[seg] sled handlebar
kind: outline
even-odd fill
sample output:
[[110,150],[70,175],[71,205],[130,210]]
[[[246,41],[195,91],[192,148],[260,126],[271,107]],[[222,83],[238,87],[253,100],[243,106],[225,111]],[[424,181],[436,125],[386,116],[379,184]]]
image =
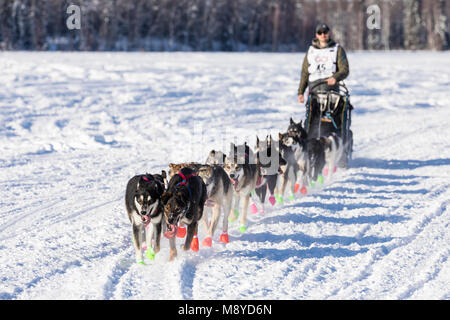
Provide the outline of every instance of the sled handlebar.
[[[349,91],[348,89],[343,82],[338,82],[337,84],[339,88],[339,91],[343,91],[344,95],[348,96],[349,95]],[[324,80],[323,80],[321,81],[320,81],[309,88],[309,92],[312,92],[313,90],[314,89],[320,85],[326,84],[328,83]],[[341,92],[337,92],[339,93]]]

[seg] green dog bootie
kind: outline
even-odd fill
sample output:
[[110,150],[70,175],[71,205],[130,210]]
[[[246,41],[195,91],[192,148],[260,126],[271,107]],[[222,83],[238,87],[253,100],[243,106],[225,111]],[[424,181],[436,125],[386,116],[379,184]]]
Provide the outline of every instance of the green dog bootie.
[[277,204],[278,204],[282,205],[284,201],[283,196],[277,195],[275,195],[276,200]]
[[229,216],[228,221],[232,223],[236,221],[239,216],[239,211],[236,209],[233,210],[234,216],[233,218],[232,215]]
[[241,225],[239,229],[240,233],[245,233],[247,231],[247,227],[245,225]]
[[324,179],[322,175],[319,175],[318,178],[318,180],[317,180],[319,184],[323,184],[324,183]]
[[156,253],[154,252],[152,248],[148,248],[145,253],[146,257],[150,260],[154,260],[155,258]]
[[292,194],[287,198],[291,201],[293,201],[295,199],[295,195],[293,194]]

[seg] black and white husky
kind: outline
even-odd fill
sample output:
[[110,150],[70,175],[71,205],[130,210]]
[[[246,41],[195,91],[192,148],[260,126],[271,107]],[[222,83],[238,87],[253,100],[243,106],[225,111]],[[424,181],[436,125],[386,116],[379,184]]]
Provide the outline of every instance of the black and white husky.
[[260,172],[260,177],[257,181],[255,192],[258,197],[261,204],[260,214],[265,214],[265,208],[264,204],[268,190],[269,195],[268,199],[272,206],[276,203],[275,193],[279,174],[283,173],[281,167],[286,167],[287,163],[282,157],[279,148],[279,142],[272,139],[272,135],[268,135],[265,140],[261,141],[257,135],[255,151]]
[[220,237],[220,242],[227,243],[229,242],[228,231],[228,219],[232,205],[233,195],[233,185],[223,167],[219,165],[203,165],[198,168],[198,174],[203,180],[206,186],[207,194],[207,199],[205,203],[206,207],[211,208],[213,212],[210,223],[208,223],[208,215],[205,213],[210,210],[204,212],[202,219],[205,230],[206,238],[202,241],[202,245],[209,247],[212,245],[212,238],[218,225],[220,214],[222,208],[223,216],[222,233]]
[[[153,174],[137,175],[130,179],[127,184],[125,196],[125,205],[129,219],[132,224],[132,237],[136,253],[136,261],[143,264],[143,255],[142,251],[144,240],[146,247],[146,255],[149,259],[153,259],[155,255],[160,249],[160,242],[162,226],[163,206],[161,200],[161,196],[165,190],[166,171],[162,171],[162,174]],[[152,239],[155,242],[152,244]]]
[[286,161],[286,165],[281,167],[283,172],[280,176],[281,185],[278,189],[277,202],[281,204],[284,202],[284,193],[289,181],[290,187],[290,192],[289,199],[293,200],[295,196],[295,185],[297,180],[297,176],[299,169],[299,165],[295,153],[295,148],[292,147],[295,143],[295,138],[290,136],[287,132],[283,134],[279,133],[279,143],[280,151],[282,158]]
[[180,225],[187,225],[187,232],[184,246],[182,248],[186,251],[190,249],[197,251],[199,250],[198,239],[198,223],[202,217],[205,202],[207,198],[206,186],[202,179],[197,175],[196,171],[188,167],[184,167],[176,174],[171,178],[166,191],[161,197],[164,207],[164,219],[167,225],[167,231],[163,234],[169,239],[170,249],[170,260],[173,260],[177,254],[175,243],[175,236]]
[[303,185],[307,185],[311,182],[315,181],[322,175],[330,177],[335,170],[336,165],[342,154],[342,139],[334,133],[332,133],[328,136],[321,137],[317,139],[309,139],[305,129],[302,126],[302,121],[295,123],[291,117],[288,129],[288,135],[294,138],[296,145],[296,157],[299,163],[300,169],[304,174],[308,173],[304,181],[309,180]]
[[232,183],[234,190],[234,208],[233,212],[230,212],[230,220],[235,221],[239,215],[239,206],[241,198],[243,198],[242,214],[240,218],[240,226],[239,231],[242,233],[246,232],[247,228],[247,214],[251,193],[255,188],[259,174],[254,153],[253,152],[246,143],[243,145],[237,146],[233,143],[231,143],[231,148],[230,157],[226,156],[224,168]]

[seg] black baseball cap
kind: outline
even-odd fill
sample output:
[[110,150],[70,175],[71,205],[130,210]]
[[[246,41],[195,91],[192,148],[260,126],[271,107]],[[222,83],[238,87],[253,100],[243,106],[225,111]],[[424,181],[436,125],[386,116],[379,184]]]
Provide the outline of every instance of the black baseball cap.
[[320,31],[325,32],[329,32],[330,30],[330,28],[324,23],[319,23],[316,27],[315,32],[318,33]]

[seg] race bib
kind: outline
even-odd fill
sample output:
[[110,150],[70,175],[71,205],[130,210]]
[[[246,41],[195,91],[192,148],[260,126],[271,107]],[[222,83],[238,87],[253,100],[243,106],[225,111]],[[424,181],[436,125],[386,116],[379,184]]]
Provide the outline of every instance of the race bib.
[[330,77],[337,71],[336,64],[337,59],[338,43],[334,47],[321,49],[314,48],[313,46],[310,46],[308,53],[308,60],[309,66],[308,70],[309,74],[309,81],[310,83],[320,79],[325,79]]

